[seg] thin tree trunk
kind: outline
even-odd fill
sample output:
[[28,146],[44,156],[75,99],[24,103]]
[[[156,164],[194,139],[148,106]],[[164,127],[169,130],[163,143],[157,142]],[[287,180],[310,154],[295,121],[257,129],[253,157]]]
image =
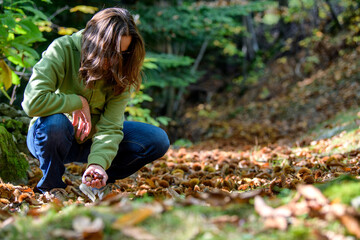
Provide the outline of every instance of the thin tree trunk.
[[204,55],[210,39],[209,37],[206,37],[202,45],[198,55],[192,67],[191,72],[193,74],[194,74],[198,67]]
[[166,114],[167,117],[171,117],[172,119],[173,113],[174,113],[176,109],[174,109],[174,102],[175,94],[175,90],[174,86],[169,86],[168,91],[168,98],[167,96],[168,101],[167,105]]
[[316,1],[314,1],[313,16],[313,27],[315,28],[319,26],[319,11],[318,2]]
[[335,23],[338,28],[338,29],[342,29],[342,27],[338,19],[334,9],[330,1],[329,0],[325,0],[326,3],[329,7],[332,18],[335,22]]
[[244,16],[243,19],[245,25],[250,36],[249,37],[245,37],[245,41],[247,49],[247,53],[250,60],[254,59],[255,57],[255,55],[259,48],[257,40],[255,31],[253,26],[253,22],[251,16],[247,15],[248,16]]
[[288,0],[279,0],[279,5],[278,9],[280,13],[280,19],[278,25],[279,23],[279,34],[278,39],[284,39],[288,32],[287,31],[288,25],[290,24],[285,23],[284,18],[286,14],[283,13],[286,11],[284,10],[288,8]]

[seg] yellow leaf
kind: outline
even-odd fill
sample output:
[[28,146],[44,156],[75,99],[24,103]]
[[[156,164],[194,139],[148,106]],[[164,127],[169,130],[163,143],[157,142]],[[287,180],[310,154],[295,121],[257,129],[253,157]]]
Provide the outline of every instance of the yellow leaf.
[[38,21],[40,22],[36,22],[36,24],[41,32],[51,32],[52,30],[51,26],[51,22],[49,21]]
[[99,9],[96,7],[81,5],[79,5],[75,7],[70,9],[70,12],[74,12],[79,11],[85,13],[93,14]]
[[12,72],[8,66],[5,62],[4,60],[0,60],[0,85],[4,85],[5,89],[6,90],[7,90],[11,87],[12,83]]
[[137,209],[120,217],[113,223],[112,227],[115,229],[121,229],[124,227],[129,226],[133,226],[142,222],[152,215],[154,212],[152,209],[148,208],[140,208],[142,209]]
[[59,27],[58,32],[59,35],[71,35],[73,33],[78,31],[77,29],[73,28],[71,28]]

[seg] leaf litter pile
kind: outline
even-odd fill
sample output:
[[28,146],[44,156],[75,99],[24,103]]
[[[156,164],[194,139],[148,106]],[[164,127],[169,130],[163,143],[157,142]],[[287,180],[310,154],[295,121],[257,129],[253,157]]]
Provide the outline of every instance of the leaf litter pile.
[[[345,55],[325,71],[321,71],[297,84],[293,91],[267,102],[260,101],[250,105],[246,111],[241,110],[237,116],[230,117],[236,107],[230,101],[219,115],[220,110],[201,106],[201,116],[197,109],[186,115],[198,120],[198,124],[191,124],[187,132],[210,135],[216,141],[207,141],[195,147],[181,148],[172,147],[164,157],[146,166],[131,176],[115,183],[110,194],[100,201],[91,202],[79,189],[82,174],[85,170],[85,165],[67,164],[63,179],[67,186],[68,200],[63,202],[33,190],[42,175],[36,159],[28,158],[30,165],[28,186],[18,186],[0,182],[0,239],[184,239],[360,239],[360,182],[358,178],[360,171],[360,143],[358,123],[356,119],[349,125],[333,126],[329,124],[322,127],[331,132],[323,138],[304,137],[301,144],[290,147],[295,137],[299,139],[305,130],[319,122],[323,122],[336,112],[358,106],[360,85],[356,79],[360,71],[358,58],[360,50],[359,46],[355,51]],[[215,120],[209,113],[218,114]],[[280,75],[278,70],[274,74]]]
[[[36,219],[41,219],[52,211],[60,213],[73,206],[86,209],[105,206],[115,213],[111,220],[98,217],[94,218],[84,215],[74,216],[70,229],[58,229],[51,233],[55,237],[71,239],[81,236],[85,239],[98,236],[103,237],[106,223],[113,230],[120,230],[121,234],[133,239],[158,239],[153,235],[137,225],[154,216],[163,214],[177,207],[194,206],[202,206],[226,208],[232,206],[253,205],[262,226],[257,229],[274,229],[285,230],[292,226],[314,219],[319,219],[317,228],[326,225],[327,221],[337,221],[344,227],[344,234],[349,234],[360,238],[359,213],[355,209],[360,203],[353,205],[341,203],[338,198],[331,200],[323,195],[319,189],[307,184],[327,183],[340,176],[359,175],[360,169],[359,163],[360,151],[356,150],[341,154],[320,154],[320,149],[342,148],[341,144],[333,145],[331,141],[322,140],[313,143],[313,148],[292,148],[278,145],[254,148],[246,151],[226,151],[218,150],[206,151],[182,148],[169,150],[165,156],[151,164],[147,165],[135,174],[125,179],[117,181],[110,194],[101,201],[92,202],[79,191],[82,174],[86,165],[68,164],[64,180],[68,185],[66,190],[70,197],[65,203],[51,197],[47,194],[34,193],[33,189],[41,175],[36,159],[30,160],[31,166],[29,186],[16,186],[4,183],[0,183],[0,214],[1,228],[5,233],[17,225],[20,219],[27,216]],[[251,221],[230,213],[210,218],[211,223],[219,228],[225,224],[231,224],[240,230],[243,222]],[[297,190],[291,200],[279,206],[271,206],[265,202],[275,198],[284,189]],[[320,238],[330,236],[330,231],[324,232],[314,227],[313,234]],[[137,199],[150,198],[154,200],[135,207],[131,203]],[[358,180],[349,177],[353,182]]]

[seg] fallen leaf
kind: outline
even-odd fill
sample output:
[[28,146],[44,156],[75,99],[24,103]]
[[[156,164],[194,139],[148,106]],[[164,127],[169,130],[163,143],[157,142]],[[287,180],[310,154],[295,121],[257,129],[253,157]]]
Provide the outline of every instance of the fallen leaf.
[[136,240],[157,240],[157,238],[148,232],[144,229],[139,227],[128,227],[120,229],[125,236],[130,237]]
[[360,225],[359,220],[355,218],[355,217],[348,214],[346,214],[344,215],[339,217],[339,218],[341,222],[351,234],[355,235],[357,239],[360,239]]
[[322,194],[320,190],[315,187],[311,185],[299,185],[297,188],[298,192],[304,197],[308,200],[312,200],[318,204],[319,206],[323,206],[328,204],[329,202],[329,200]]
[[146,207],[147,208],[142,208],[134,210],[133,211],[122,216],[117,219],[112,225],[113,228],[117,229],[121,229],[128,226],[132,226],[138,224],[142,222],[152,215],[154,214],[154,210]]
[[237,216],[223,215],[221,216],[215,217],[211,219],[211,222],[215,224],[221,225],[225,224],[229,224],[238,225],[240,218]]
[[258,196],[255,197],[254,205],[256,212],[262,217],[264,222],[265,228],[269,229],[273,229],[286,230],[288,226],[288,218],[290,218],[292,214],[292,213],[289,208],[285,206],[274,209],[266,204],[262,197]]

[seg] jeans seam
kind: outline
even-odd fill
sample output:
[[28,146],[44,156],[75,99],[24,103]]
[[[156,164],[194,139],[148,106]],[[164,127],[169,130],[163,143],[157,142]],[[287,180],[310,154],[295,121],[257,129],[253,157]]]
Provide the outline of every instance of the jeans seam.
[[126,166],[128,166],[135,162],[140,158],[138,157],[128,163]]

